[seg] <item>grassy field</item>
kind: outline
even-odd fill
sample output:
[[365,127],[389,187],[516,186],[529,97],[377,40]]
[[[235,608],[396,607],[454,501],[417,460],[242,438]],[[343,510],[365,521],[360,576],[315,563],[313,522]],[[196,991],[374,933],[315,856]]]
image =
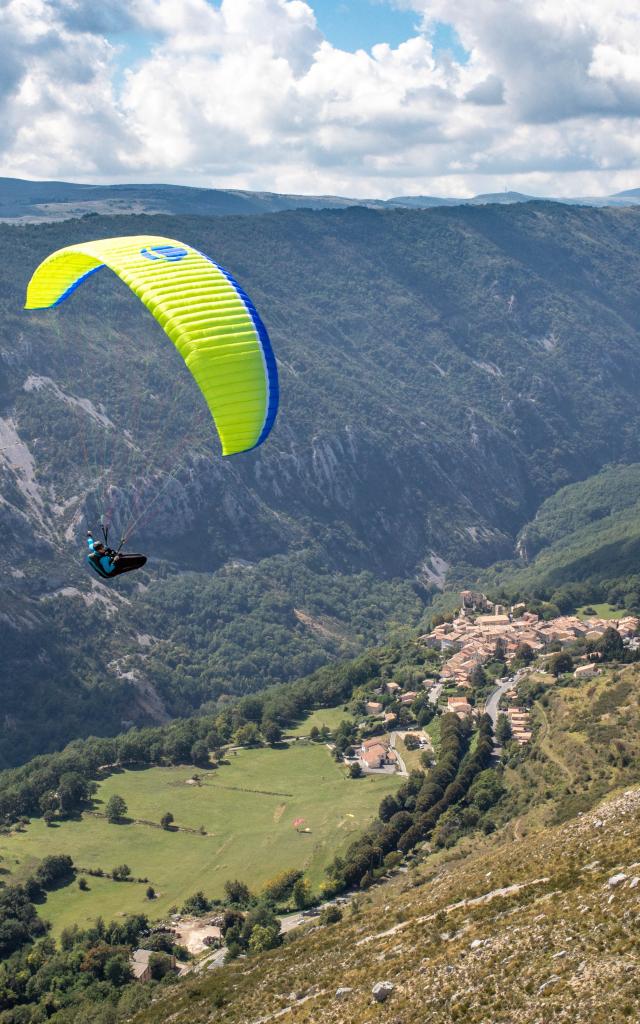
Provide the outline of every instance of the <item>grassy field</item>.
[[440,717],[434,717],[430,723],[426,726],[424,731],[430,736],[436,756],[439,750],[440,740]]
[[406,767],[409,772],[413,770],[424,771],[424,767],[420,761],[422,749],[408,750],[403,739],[398,736],[397,747]]
[[593,609],[597,617],[604,619],[617,619],[623,617],[628,614],[625,610],[617,609],[608,604],[590,604],[578,609],[576,614],[583,619],[594,618],[586,613],[586,608]]
[[[99,811],[114,792],[125,798],[130,818],[158,821],[166,811],[173,813],[176,825],[196,829],[203,825],[207,835],[164,830],[137,823],[110,824],[104,819],[90,814],[48,829],[42,820],[34,820],[24,832],[0,837],[0,854],[5,881],[27,877],[47,853],[69,853],[78,867],[110,869],[125,862],[136,877],[147,877],[160,896],[151,903],[145,897],[146,885],[89,877],[90,892],[81,892],[76,883],[50,894],[41,912],[57,932],[70,923],[86,924],[100,914],[106,918],[142,911],[155,918],[165,915],[172,906],[180,906],[185,898],[200,888],[210,897],[222,896],[225,879],[240,878],[255,890],[284,868],[303,868],[314,887],[321,882],[325,866],[374,815],[383,796],[397,788],[402,779],[380,775],[350,781],[324,745],[299,743],[284,749],[241,750],[230,756],[230,764],[204,775],[201,788],[187,783],[195,770],[187,766],[115,773],[100,784],[95,807]],[[312,832],[298,833],[292,823],[302,817]]]
[[344,704],[339,706],[317,710],[313,712],[302,722],[294,728],[286,730],[287,735],[295,736],[308,735],[310,731],[314,726],[320,729],[325,725],[331,730],[335,729],[342,721],[353,721],[352,716],[344,710]]

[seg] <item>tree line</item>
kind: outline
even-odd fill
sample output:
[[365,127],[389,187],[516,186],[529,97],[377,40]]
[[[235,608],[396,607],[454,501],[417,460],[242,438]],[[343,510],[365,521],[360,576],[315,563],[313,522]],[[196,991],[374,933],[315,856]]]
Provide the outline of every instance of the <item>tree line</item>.
[[[108,1024],[127,1019],[150,1002],[153,985],[132,984],[131,953],[141,945],[152,953],[149,962],[152,980],[158,982],[170,973],[174,955],[185,960],[189,955],[184,948],[176,945],[172,935],[165,930],[151,928],[145,915],[140,914],[107,924],[99,917],[90,928],[82,929],[75,926],[64,929],[58,943],[48,934],[48,927],[39,916],[33,901],[37,896],[38,881],[32,880],[26,885],[8,886],[0,891],[0,1018],[3,1024],[35,1024],[53,1017],[68,1024],[83,1024],[89,1020]],[[55,876],[58,870],[74,870],[67,865],[49,865]],[[51,877],[48,884],[56,884]]]
[[298,721],[314,707],[334,705],[349,699],[356,688],[379,678],[383,666],[402,657],[402,650],[390,648],[384,651],[369,653],[352,661],[325,666],[309,677],[294,683],[272,687],[260,693],[230,700],[217,706],[214,713],[177,721],[164,726],[140,729],[134,728],[113,738],[91,737],[68,744],[61,752],[37,757],[23,766],[0,773],[0,822],[6,827],[30,816],[69,817],[80,812],[96,790],[96,778],[102,777],[115,767],[124,765],[191,764],[211,768],[210,756],[235,740],[245,745],[279,741],[283,729]]
[[481,716],[478,725],[478,738],[474,751],[468,750],[471,728],[467,720],[447,712],[441,719],[440,755],[436,765],[426,773],[414,770],[396,795],[385,795],[380,805],[378,817],[361,836],[352,843],[343,856],[337,856],[326,870],[330,880],[326,887],[327,894],[335,894],[357,886],[366,887],[397,862],[396,854],[405,855],[419,843],[432,837],[440,819],[449,808],[464,801],[476,777],[489,767],[493,747],[491,719],[486,715]]

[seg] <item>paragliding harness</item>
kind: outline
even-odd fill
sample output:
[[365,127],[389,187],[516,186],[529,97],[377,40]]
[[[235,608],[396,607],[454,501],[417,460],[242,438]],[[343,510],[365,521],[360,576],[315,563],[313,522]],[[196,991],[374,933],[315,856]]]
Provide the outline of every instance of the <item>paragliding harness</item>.
[[[86,531],[90,552],[87,559],[93,570],[102,578],[107,580],[142,567],[147,562],[146,555],[131,553],[122,554],[121,550],[127,538],[122,537],[117,551],[108,546],[108,538],[109,528],[101,522],[100,526],[104,541],[104,549],[101,553],[95,550],[93,538],[90,530]],[[107,565],[103,564],[106,558]]]

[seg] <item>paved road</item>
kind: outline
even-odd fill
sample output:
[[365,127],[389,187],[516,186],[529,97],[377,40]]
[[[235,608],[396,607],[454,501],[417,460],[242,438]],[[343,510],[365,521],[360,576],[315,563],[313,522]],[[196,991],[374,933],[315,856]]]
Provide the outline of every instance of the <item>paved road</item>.
[[444,683],[439,683],[432,687],[429,691],[429,701],[433,706],[437,705],[438,700],[444,688]]
[[198,973],[215,969],[220,968],[224,965],[224,961],[227,950],[224,946],[198,961],[193,968],[193,973]]
[[408,776],[407,768],[396,746],[397,733],[395,731],[390,734],[390,747],[395,751],[399,768],[398,774],[405,776]]
[[307,919],[299,912],[286,915],[280,917],[281,933],[285,934],[302,924]]
[[515,677],[510,676],[502,679],[499,685],[495,688],[487,699],[485,705],[485,712],[491,718],[494,730],[496,726],[498,714],[498,707],[501,696],[514,685]]

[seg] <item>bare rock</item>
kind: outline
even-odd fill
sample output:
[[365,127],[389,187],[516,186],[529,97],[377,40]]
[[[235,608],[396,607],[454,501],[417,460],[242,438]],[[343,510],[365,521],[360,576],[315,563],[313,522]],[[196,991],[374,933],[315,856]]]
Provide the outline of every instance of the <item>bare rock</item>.
[[628,877],[625,873],[621,872],[612,876],[608,879],[607,884],[610,888],[614,888],[618,886],[628,879]]
[[350,987],[339,987],[336,991],[335,998],[340,1000],[345,999],[351,994],[352,990]]
[[549,977],[546,981],[542,983],[538,990],[538,995],[545,991],[545,989],[552,985],[556,982],[560,980],[558,975],[554,974]]
[[393,992],[395,987],[394,984],[388,981],[380,981],[375,983],[372,989],[372,994],[375,1000],[381,1003],[386,1001]]

